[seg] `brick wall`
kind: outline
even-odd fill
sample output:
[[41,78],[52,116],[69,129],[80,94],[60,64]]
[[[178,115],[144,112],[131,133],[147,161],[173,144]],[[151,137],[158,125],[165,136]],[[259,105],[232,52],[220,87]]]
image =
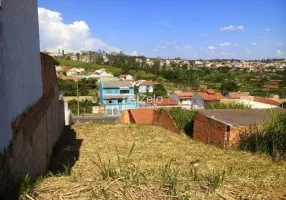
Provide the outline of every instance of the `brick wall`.
[[239,144],[239,138],[240,138],[239,134],[248,129],[248,126],[229,126],[229,130],[227,130],[228,125],[225,124],[221,122],[208,118],[201,114],[200,113],[196,113],[194,120],[194,130],[193,135],[194,139],[202,142],[208,144],[212,144],[218,147],[223,148],[236,148]]
[[152,124],[158,126],[160,126],[171,131],[176,133],[180,133],[180,131],[177,127],[175,123],[170,115],[164,112],[159,112],[161,111],[154,110],[153,115],[153,120]]
[[28,172],[33,178],[45,172],[49,163],[53,147],[59,138],[64,128],[64,102],[59,99],[60,90],[57,83],[57,79],[55,79],[55,68],[53,62],[53,58],[44,54],[41,54],[42,68],[43,92],[43,96],[32,106],[28,108],[11,123],[13,131],[13,137],[10,145],[0,157],[0,180],[5,180],[12,178],[16,180],[22,179]]
[[180,133],[180,131],[177,127],[171,116],[169,114],[152,109],[139,109],[135,110],[122,111],[120,119],[122,124],[131,123],[129,122],[139,124],[148,124],[153,125],[160,126],[176,133]]
[[210,119],[199,113],[198,112],[195,116],[194,123],[194,130],[193,135],[194,139],[202,142],[208,144],[212,144],[219,147],[223,148],[227,147],[227,125],[224,124],[220,122]]

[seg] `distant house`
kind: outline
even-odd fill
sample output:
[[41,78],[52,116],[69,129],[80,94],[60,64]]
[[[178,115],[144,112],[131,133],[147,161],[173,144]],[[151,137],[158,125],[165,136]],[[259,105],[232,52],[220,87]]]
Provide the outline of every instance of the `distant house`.
[[153,93],[154,91],[154,82],[150,80],[151,81],[143,81],[143,82],[139,84],[139,93],[148,93],[146,92],[150,93]]
[[167,98],[160,98],[156,99],[152,99],[151,103],[150,104],[150,105],[155,106],[176,106],[177,104],[173,99]]
[[136,99],[134,93],[134,86],[128,81],[104,81],[100,82],[100,104],[104,106],[106,116],[107,115],[119,115],[122,110],[138,108],[140,106],[139,105],[136,101]]
[[266,84],[268,85],[264,85],[263,88],[269,90],[275,89],[279,89],[279,85],[278,85]]
[[192,99],[191,99],[194,94],[193,92],[176,92],[178,93],[173,93],[169,95],[170,98],[174,100],[177,104],[178,105],[192,105]]
[[[236,147],[239,142],[239,135],[241,131],[245,131],[252,124],[260,122],[264,123],[269,120],[271,116],[268,111],[268,109],[257,109],[253,110],[249,109],[229,109],[223,110],[212,109],[208,110],[202,110],[196,113],[194,120],[194,124],[193,139],[197,140],[207,144],[211,144],[223,148],[227,148]],[[285,112],[285,109],[272,109],[272,111],[276,113]]]
[[249,96],[249,92],[229,92],[228,95],[229,98],[234,99],[238,99],[242,98],[247,97]]
[[280,106],[280,102],[276,101],[275,100],[264,97],[260,97],[256,96],[255,98],[254,96],[254,101],[270,105],[279,107]]
[[98,70],[97,70],[90,75],[85,77],[88,78],[97,78],[110,77],[114,77],[114,75],[106,71],[108,70],[104,69],[100,69]]
[[133,77],[131,75],[127,74],[123,74],[119,76],[120,80],[133,80]]
[[215,92],[215,91],[211,89],[207,89],[205,92],[201,92],[195,93],[191,99],[192,103],[192,108],[195,109],[204,109],[204,107],[206,103],[215,102],[219,102],[220,100],[226,98],[219,92]]

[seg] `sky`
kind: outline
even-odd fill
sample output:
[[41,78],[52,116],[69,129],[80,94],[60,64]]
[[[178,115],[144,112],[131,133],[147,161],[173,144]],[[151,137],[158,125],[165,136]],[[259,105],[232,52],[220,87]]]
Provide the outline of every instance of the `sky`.
[[74,52],[84,50],[96,51],[100,49],[110,52],[123,52],[130,55],[142,55],[150,57],[197,59],[233,58],[242,59],[286,58],[286,0],[143,0],[59,0],[38,0],[41,50],[56,51],[63,48],[66,52]]

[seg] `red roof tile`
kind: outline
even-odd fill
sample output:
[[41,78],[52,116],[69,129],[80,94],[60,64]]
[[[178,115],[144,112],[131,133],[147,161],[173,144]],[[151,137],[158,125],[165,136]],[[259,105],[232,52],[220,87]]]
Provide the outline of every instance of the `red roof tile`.
[[228,94],[230,98],[235,99],[242,97],[244,97],[249,96],[249,92],[231,92]]
[[177,105],[177,103],[172,99],[168,98],[164,98],[162,99],[158,98],[156,101],[156,99],[152,99],[152,100],[151,104],[153,105],[162,106],[166,106]]
[[212,91],[208,91],[210,92],[200,92],[198,93],[200,97],[201,96],[205,101],[213,101],[222,99],[226,98],[219,92],[216,92],[212,93]]
[[258,102],[267,104],[276,106],[280,106],[280,103],[274,100],[264,97],[254,97],[254,100]]
[[179,93],[176,93],[180,99],[191,98],[193,96],[193,92],[183,92]]
[[147,81],[145,81],[139,84],[142,85],[151,85],[155,83],[151,80]]
[[279,85],[264,85],[263,88],[268,89],[279,89]]

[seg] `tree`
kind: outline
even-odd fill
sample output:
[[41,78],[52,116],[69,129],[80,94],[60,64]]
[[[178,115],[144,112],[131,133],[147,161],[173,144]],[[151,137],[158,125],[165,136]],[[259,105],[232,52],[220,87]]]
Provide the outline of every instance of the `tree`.
[[167,97],[167,92],[163,85],[159,84],[155,85],[154,86],[154,90],[153,95],[154,93],[155,97],[160,97],[158,96],[163,97]]
[[220,89],[221,90],[227,92],[238,91],[239,87],[236,83],[237,82],[231,81],[224,81],[221,86]]

